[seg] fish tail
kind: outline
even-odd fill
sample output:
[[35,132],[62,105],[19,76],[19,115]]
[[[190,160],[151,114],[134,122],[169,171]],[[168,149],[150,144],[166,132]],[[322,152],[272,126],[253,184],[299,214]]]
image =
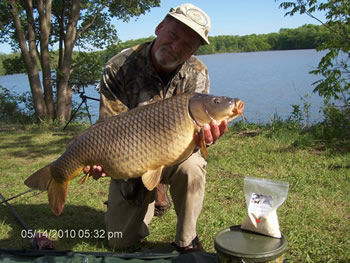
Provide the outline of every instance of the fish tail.
[[68,186],[71,180],[78,175],[81,169],[77,169],[72,176],[70,176],[68,180],[64,181],[54,179],[58,178],[63,177],[57,174],[58,171],[53,168],[51,164],[50,164],[39,170],[26,179],[24,183],[30,188],[44,191],[47,190],[48,194],[50,207],[53,213],[58,217],[62,212],[66,199]]
[[59,216],[62,212],[66,199],[68,187],[70,180],[62,183],[55,181],[57,180],[52,180],[50,183],[48,190],[48,194],[50,207],[51,211],[57,216]]
[[55,178],[59,178],[59,175],[55,174],[55,169],[52,174],[53,180],[51,180],[48,189],[48,195],[50,207],[51,211],[57,216],[59,216],[62,212],[65,203],[69,185],[72,180],[73,179],[79,174],[82,169],[81,167],[74,171],[72,175],[67,178],[67,180],[63,181],[59,181],[55,180]]

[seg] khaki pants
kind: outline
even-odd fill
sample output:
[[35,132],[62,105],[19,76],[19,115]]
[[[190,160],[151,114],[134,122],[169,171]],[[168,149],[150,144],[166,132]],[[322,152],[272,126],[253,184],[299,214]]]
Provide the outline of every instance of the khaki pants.
[[[177,217],[175,244],[182,247],[189,245],[196,236],[196,224],[202,208],[205,188],[206,162],[201,156],[199,152],[196,152],[183,162],[175,166],[164,168],[161,182],[170,185],[170,191]],[[142,205],[138,206],[131,202],[124,200],[120,192],[120,181],[116,180],[111,180],[109,191],[108,204],[108,208],[105,217],[105,222],[109,245],[113,248],[121,249],[129,247],[136,244],[143,238],[149,235],[148,225],[154,214],[154,205],[155,197],[154,192],[148,192]]]

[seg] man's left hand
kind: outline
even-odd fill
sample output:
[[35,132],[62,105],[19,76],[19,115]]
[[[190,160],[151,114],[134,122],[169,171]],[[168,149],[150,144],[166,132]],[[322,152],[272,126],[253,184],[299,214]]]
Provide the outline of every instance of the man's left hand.
[[85,166],[83,170],[85,174],[89,174],[91,176],[96,180],[97,180],[101,177],[106,177],[107,175],[103,169],[104,168],[100,165],[93,165],[91,168],[88,164],[87,166]]
[[[220,138],[228,129],[228,121],[226,120],[222,121],[219,126],[214,119],[209,123],[211,124],[207,124],[202,128],[203,130],[205,139],[205,143],[208,145],[215,144],[216,140]],[[195,136],[197,137],[196,140],[197,145],[200,146],[199,137],[200,136]]]

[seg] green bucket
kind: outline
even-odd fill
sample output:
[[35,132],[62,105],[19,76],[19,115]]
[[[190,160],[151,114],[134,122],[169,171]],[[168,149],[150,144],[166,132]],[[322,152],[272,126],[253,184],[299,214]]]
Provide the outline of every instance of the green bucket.
[[224,263],[233,262],[273,262],[280,263],[284,262],[283,254],[287,246],[287,242],[282,233],[282,238],[275,238],[252,232],[241,229],[240,225],[236,226],[232,226],[217,233],[214,240],[216,252],[217,252],[218,262]]

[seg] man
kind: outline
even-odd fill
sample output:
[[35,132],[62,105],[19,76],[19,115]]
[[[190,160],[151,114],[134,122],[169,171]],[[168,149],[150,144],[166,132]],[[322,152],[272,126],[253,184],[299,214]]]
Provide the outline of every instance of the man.
[[[210,28],[210,19],[201,9],[191,4],[185,4],[170,10],[165,19],[155,28],[156,40],[146,43],[125,50],[110,59],[106,65],[100,85],[101,89],[100,119],[104,119],[130,109],[162,99],[188,92],[209,93],[209,78],[207,70],[204,64],[193,56],[201,44],[209,44],[208,35]],[[114,238],[109,239],[110,246],[116,248],[125,248],[134,245],[140,240],[148,235],[148,224],[154,215],[155,201],[158,191],[158,199],[166,203],[166,190],[163,185],[170,185],[170,191],[177,216],[176,236],[173,245],[182,253],[203,250],[196,233],[196,223],[201,211],[204,195],[206,162],[201,156],[198,150],[180,164],[163,169],[161,184],[157,191],[150,192],[142,185],[142,181],[138,179],[125,181],[112,179],[109,187],[108,207],[105,217],[106,229]],[[214,122],[204,128],[205,140],[208,145],[213,143],[228,129],[226,120],[219,126]],[[90,167],[86,167],[85,172],[91,172],[95,179],[105,175],[101,166],[94,166],[90,171]],[[113,235],[113,233],[122,233],[122,235]]]

